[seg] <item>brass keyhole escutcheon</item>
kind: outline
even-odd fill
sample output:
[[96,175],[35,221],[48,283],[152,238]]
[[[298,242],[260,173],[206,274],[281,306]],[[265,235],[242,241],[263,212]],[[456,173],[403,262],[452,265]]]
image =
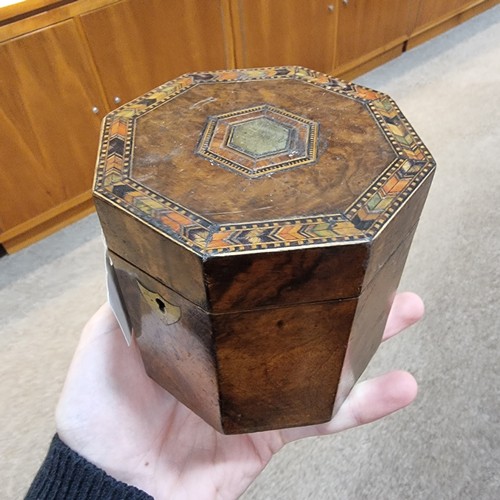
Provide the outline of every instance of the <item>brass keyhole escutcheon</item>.
[[149,290],[139,282],[137,282],[142,296],[153,312],[158,316],[168,325],[176,323],[181,318],[181,311],[180,307],[170,303],[157,293]]

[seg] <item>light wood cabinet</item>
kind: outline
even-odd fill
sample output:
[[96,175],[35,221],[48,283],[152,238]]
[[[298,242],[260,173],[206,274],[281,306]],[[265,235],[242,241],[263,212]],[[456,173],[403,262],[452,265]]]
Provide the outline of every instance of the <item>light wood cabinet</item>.
[[415,3],[408,0],[380,0],[376,2],[369,0],[342,0],[339,5],[336,52],[334,67],[334,73],[349,78],[381,63],[402,53],[404,48],[404,44],[408,37],[410,14]]
[[[100,121],[106,110],[100,94],[98,82],[89,68],[91,60],[82,45],[75,22],[69,20],[0,44],[0,114],[1,118],[0,149],[0,183],[2,190],[0,201],[0,241],[10,252],[17,247],[19,239],[24,239],[26,230],[33,236],[46,229],[47,224],[54,226],[59,222],[51,219],[65,212],[67,216],[76,206],[80,211],[90,206],[89,191],[92,183]],[[99,108],[98,114],[93,113],[93,108]]]
[[406,47],[410,49],[428,40],[478,14],[497,4],[499,0],[419,0],[412,13],[412,18],[410,22],[410,36]]
[[346,78],[350,78],[402,53],[409,33],[410,14],[416,5],[409,0],[381,0],[377,2],[370,0],[271,0],[231,0],[231,7],[237,67],[248,67],[282,65],[301,65]]
[[232,65],[226,49],[225,36],[229,36],[223,22],[224,12],[220,0],[126,0],[83,15],[80,19],[110,106],[128,101],[175,77],[187,72],[222,69]]
[[334,54],[336,18],[337,14],[336,0],[313,0],[309,1],[297,0],[233,0],[231,4],[235,42],[236,63],[238,67],[253,67],[283,65],[299,65],[325,72],[331,71]]
[[415,13],[415,17],[412,28],[413,31],[418,31],[439,21],[449,17],[471,4],[478,3],[477,1],[465,0],[448,0],[444,1],[428,0],[419,0],[419,6]]

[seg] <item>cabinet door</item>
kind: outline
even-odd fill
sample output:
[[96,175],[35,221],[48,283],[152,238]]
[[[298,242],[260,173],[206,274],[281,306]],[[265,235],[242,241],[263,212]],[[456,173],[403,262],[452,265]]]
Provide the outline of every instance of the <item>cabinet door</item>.
[[231,5],[234,18],[234,34],[236,50],[236,62],[238,67],[255,67],[281,65],[299,65],[325,72],[331,71],[333,62],[335,31],[336,0],[233,0]]
[[427,27],[431,27],[465,9],[469,5],[479,3],[475,0],[448,0],[444,1],[428,0],[419,0],[413,28],[412,32],[416,32]]
[[5,231],[10,230],[37,217],[43,219],[43,214],[49,212],[90,190],[93,176],[101,117],[92,112],[93,107],[103,108],[94,77],[88,70],[89,59],[83,49],[76,27],[72,21],[66,21],[54,26],[0,44],[0,185],[2,192],[0,199],[0,242],[5,242]]
[[403,44],[408,36],[411,6],[415,4],[408,0],[381,0],[377,1],[369,0],[343,0],[339,6],[336,60],[336,70],[341,72],[352,67],[360,65],[367,61],[396,47],[400,46],[402,52]]
[[223,19],[223,12],[220,0],[126,0],[81,16],[81,20],[110,105],[116,105],[115,97],[124,103],[175,77],[187,72],[222,69],[230,63],[226,57],[225,30]]

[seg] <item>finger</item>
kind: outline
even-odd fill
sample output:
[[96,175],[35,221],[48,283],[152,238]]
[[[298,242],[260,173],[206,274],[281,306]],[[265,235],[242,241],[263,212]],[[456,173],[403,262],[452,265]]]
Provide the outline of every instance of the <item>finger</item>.
[[386,340],[397,334],[417,322],[423,317],[425,308],[422,300],[417,294],[410,292],[405,292],[397,295],[394,300],[389,315],[383,337],[383,340]]
[[[78,350],[87,348],[92,344],[99,343],[102,349],[106,349],[116,353],[116,355],[124,355],[125,352],[133,351],[135,347],[133,342],[130,349],[127,343],[120,326],[110,305],[107,301],[99,309],[88,321],[83,330],[78,348]],[[95,347],[91,346],[92,350]]]
[[289,442],[306,437],[331,434],[372,422],[382,418],[407,406],[416,398],[418,387],[414,378],[410,373],[402,371],[394,371],[378,377],[362,382],[355,386],[344,403],[331,421],[324,424],[281,431],[284,442]]
[[95,378],[113,378],[113,380],[127,380],[132,377],[138,376],[138,372],[142,373],[144,371],[140,354],[135,343],[128,346],[113,312],[109,304],[105,303],[91,318],[84,327],[80,341],[71,364],[70,375],[75,369],[80,375],[86,371],[89,376],[91,372]]
[[405,407],[412,402],[416,397],[418,389],[417,382],[410,373],[403,371],[394,371],[373,379],[358,384],[350,394],[333,420],[325,425],[324,431],[332,433],[373,422]]
[[106,335],[116,331],[119,327],[114,314],[108,302],[106,302],[98,309],[88,321],[83,330],[81,339],[83,343],[92,342],[98,337],[102,335]]

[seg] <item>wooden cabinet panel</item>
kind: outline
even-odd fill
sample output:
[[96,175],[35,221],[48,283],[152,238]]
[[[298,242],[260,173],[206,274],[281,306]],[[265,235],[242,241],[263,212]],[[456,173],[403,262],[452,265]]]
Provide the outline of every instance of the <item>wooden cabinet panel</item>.
[[331,71],[333,62],[336,17],[337,13],[336,0],[314,0],[310,1],[298,0],[234,0],[231,5],[235,23],[234,27],[237,67],[254,67],[280,65],[299,65],[326,72]]
[[118,96],[123,103],[142,94],[162,83],[187,72],[220,69],[230,65],[226,52],[222,6],[220,0],[136,0],[132,1],[126,0],[81,16],[81,20],[110,104],[114,106],[114,98]]
[[472,0],[420,0],[419,1],[414,23],[411,31],[417,31],[427,26],[431,26],[467,8],[467,6],[479,2]]
[[498,4],[498,0],[440,0],[436,1],[432,0],[419,0],[413,9],[410,33],[410,38],[407,44],[407,49],[410,49],[460,24],[470,18]]
[[410,16],[413,3],[409,0],[380,0],[376,2],[369,0],[347,0],[340,3],[339,8],[336,60],[335,68],[344,68],[360,64],[379,53],[383,53],[398,45],[402,45],[408,36]]
[[103,109],[93,74],[88,71],[89,60],[84,50],[74,22],[69,20],[43,30],[0,44],[0,82],[1,116],[0,181],[3,190],[0,199],[0,225],[3,232],[54,209],[54,208],[89,190],[92,182],[99,131],[100,117],[92,113],[93,105]]
[[[44,208],[50,201],[50,197],[45,190],[40,190],[39,186],[43,181],[43,168],[40,168],[41,154],[37,142],[33,140],[34,134],[29,118],[16,96],[12,94],[12,90],[19,88],[19,84],[16,72],[4,46],[0,46],[0,132],[0,184],[2,192],[0,199],[0,232],[4,231],[12,226],[29,218]],[[30,204],[21,201],[23,192],[31,193],[37,190],[41,191]]]

